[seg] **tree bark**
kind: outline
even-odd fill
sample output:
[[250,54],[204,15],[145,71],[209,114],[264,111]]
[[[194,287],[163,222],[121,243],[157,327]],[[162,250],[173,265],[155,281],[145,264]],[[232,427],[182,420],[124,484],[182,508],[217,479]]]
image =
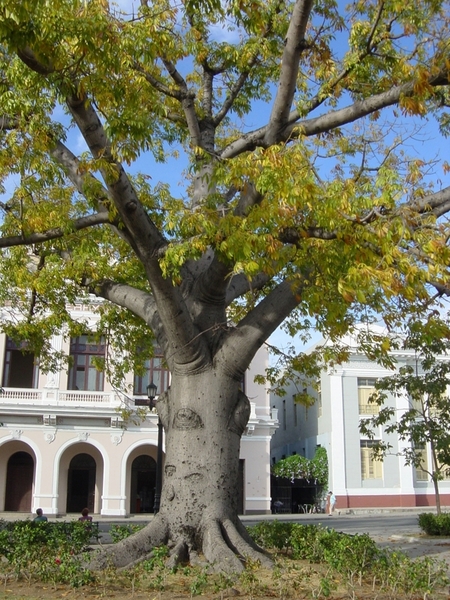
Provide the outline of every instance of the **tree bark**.
[[240,382],[218,368],[211,367],[199,373],[189,374],[174,373],[169,391],[158,398],[157,409],[165,430],[166,453],[160,511],[144,530],[96,555],[91,564],[92,568],[101,568],[110,563],[122,568],[145,558],[154,546],[166,544],[170,547],[172,563],[187,561],[198,562],[200,554],[216,570],[228,572],[242,571],[245,559],[259,560],[268,567],[272,562],[257,545],[253,543],[237,516],[240,439],[248,421],[250,410],[249,400],[240,389]]

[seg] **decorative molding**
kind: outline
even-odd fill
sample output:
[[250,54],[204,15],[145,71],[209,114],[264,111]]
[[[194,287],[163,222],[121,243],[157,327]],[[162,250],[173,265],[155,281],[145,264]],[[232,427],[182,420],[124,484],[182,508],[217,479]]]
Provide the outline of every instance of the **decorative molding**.
[[87,441],[88,438],[90,434],[88,433],[90,432],[79,432],[78,435],[78,439],[81,441]]
[[50,444],[55,440],[56,436],[56,430],[52,432],[47,432],[44,434],[44,438],[47,443]]
[[19,429],[15,429],[11,431],[11,435],[12,439],[20,439],[22,434],[23,434],[23,430]]
[[123,431],[119,431],[121,432],[115,432],[110,434],[112,444],[113,444],[116,446],[120,444],[122,440],[123,436]]
[[56,427],[57,422],[57,418],[56,415],[44,415],[43,420],[45,426],[49,426]]

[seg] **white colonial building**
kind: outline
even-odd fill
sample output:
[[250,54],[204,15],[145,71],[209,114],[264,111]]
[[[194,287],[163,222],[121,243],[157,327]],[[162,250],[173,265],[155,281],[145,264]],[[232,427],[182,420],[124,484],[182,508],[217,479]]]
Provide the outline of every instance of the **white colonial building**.
[[[376,433],[376,438],[389,442],[392,447],[390,453],[382,462],[374,460],[371,450],[373,442],[362,435],[359,427],[361,420],[366,419],[379,410],[376,404],[367,402],[374,389],[376,379],[392,375],[392,372],[369,360],[358,350],[356,339],[349,337],[342,341],[351,347],[351,353],[347,363],[323,371],[315,389],[308,388],[308,393],[316,398],[315,404],[308,408],[295,402],[295,395],[305,390],[292,384],[286,388],[286,395],[282,397],[272,395],[271,402],[273,409],[278,409],[279,427],[272,438],[271,453],[272,464],[295,453],[312,459],[318,446],[326,448],[329,462],[329,487],[337,497],[337,509],[382,507],[415,507],[435,505],[434,487],[429,477],[423,470],[404,465],[404,458],[398,455],[404,443],[394,434],[387,434],[381,426]],[[393,352],[398,368],[407,364],[416,367],[417,361],[414,351]],[[397,415],[410,408],[410,399],[405,395],[388,398],[388,405],[394,407]],[[450,477],[439,483],[442,506],[450,506]],[[425,447],[422,451],[423,460],[429,465],[430,452]]]
[[[24,347],[19,347],[5,335],[0,334],[0,365],[2,386],[0,399],[0,511],[32,512],[40,506],[48,516],[78,513],[86,506],[93,513],[106,516],[122,516],[153,511],[156,471],[158,431],[156,413],[149,411],[144,421],[136,418],[136,406],[147,400],[147,385],[153,380],[160,394],[169,384],[169,374],[158,357],[147,361],[147,374],[138,377],[130,373],[127,381],[132,391],[128,393],[113,389],[102,373],[93,364],[95,357],[106,355],[106,345],[91,343],[87,335],[66,341],[63,335],[55,336],[52,342],[54,348],[72,355],[71,368],[47,375],[40,372],[38,359]],[[251,415],[241,446],[241,482],[239,491],[241,512],[245,514],[262,514],[270,512],[270,440],[276,425],[266,389],[254,382],[254,375],[265,371],[268,354],[262,349],[255,358],[244,382],[245,391],[251,402]],[[95,304],[69,307],[73,317],[86,323],[86,331],[95,329],[96,319]]]

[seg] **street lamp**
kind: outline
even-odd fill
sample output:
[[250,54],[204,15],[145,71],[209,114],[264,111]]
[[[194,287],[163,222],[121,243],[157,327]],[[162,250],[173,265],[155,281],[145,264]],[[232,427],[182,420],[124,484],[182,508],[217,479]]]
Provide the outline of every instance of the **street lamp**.
[[157,394],[157,386],[152,380],[147,387],[147,395],[150,401],[150,405],[153,409],[154,405],[153,402]]
[[[154,513],[159,513],[162,483],[162,445],[163,425],[158,414],[158,424],[157,422],[158,430],[157,455],[156,474],[155,488],[154,505]],[[147,387],[147,395],[149,399],[149,405],[151,409],[156,407],[155,399],[157,392],[157,386],[152,380]]]

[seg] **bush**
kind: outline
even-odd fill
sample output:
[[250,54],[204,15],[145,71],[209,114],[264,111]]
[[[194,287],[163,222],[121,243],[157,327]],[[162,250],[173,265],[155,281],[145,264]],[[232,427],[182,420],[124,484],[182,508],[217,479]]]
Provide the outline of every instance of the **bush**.
[[436,588],[448,585],[447,568],[445,563],[438,563],[430,559],[412,560],[403,553],[380,549],[367,534],[357,535],[344,534],[322,526],[275,522],[262,522],[254,527],[249,528],[250,535],[258,544],[289,554],[295,560],[307,560],[313,563],[326,564],[333,573],[353,581],[356,576],[359,581],[366,579],[373,582],[377,581],[383,590],[392,592],[394,598],[398,592],[402,597],[420,594],[427,596]]
[[419,515],[419,526],[427,535],[444,536],[450,536],[450,513],[442,513],[438,515],[431,513],[423,513]]
[[144,525],[134,524],[127,524],[125,525],[115,525],[111,526],[109,532],[113,543],[116,543],[128,537],[137,532],[144,527]]
[[82,568],[82,558],[81,554],[87,547],[93,534],[93,529],[78,521],[69,523],[37,522],[27,520],[23,521],[0,522],[0,553],[7,561],[3,566],[7,565],[9,570],[18,578],[25,578],[29,580],[34,576],[44,581],[60,582],[69,583],[76,587],[92,580],[92,573]]
[[324,527],[313,525],[305,525],[294,523],[283,523],[278,521],[263,522],[249,529],[250,535],[261,546],[287,552],[295,559],[328,564],[339,571],[355,571],[365,569],[375,561],[379,559],[380,551],[373,540],[367,534],[359,535],[351,535],[337,532]]
[[276,520],[271,522],[267,521],[262,522],[253,527],[249,527],[248,530],[252,538],[260,547],[269,548],[280,550],[288,549],[291,545],[292,523],[285,523]]

